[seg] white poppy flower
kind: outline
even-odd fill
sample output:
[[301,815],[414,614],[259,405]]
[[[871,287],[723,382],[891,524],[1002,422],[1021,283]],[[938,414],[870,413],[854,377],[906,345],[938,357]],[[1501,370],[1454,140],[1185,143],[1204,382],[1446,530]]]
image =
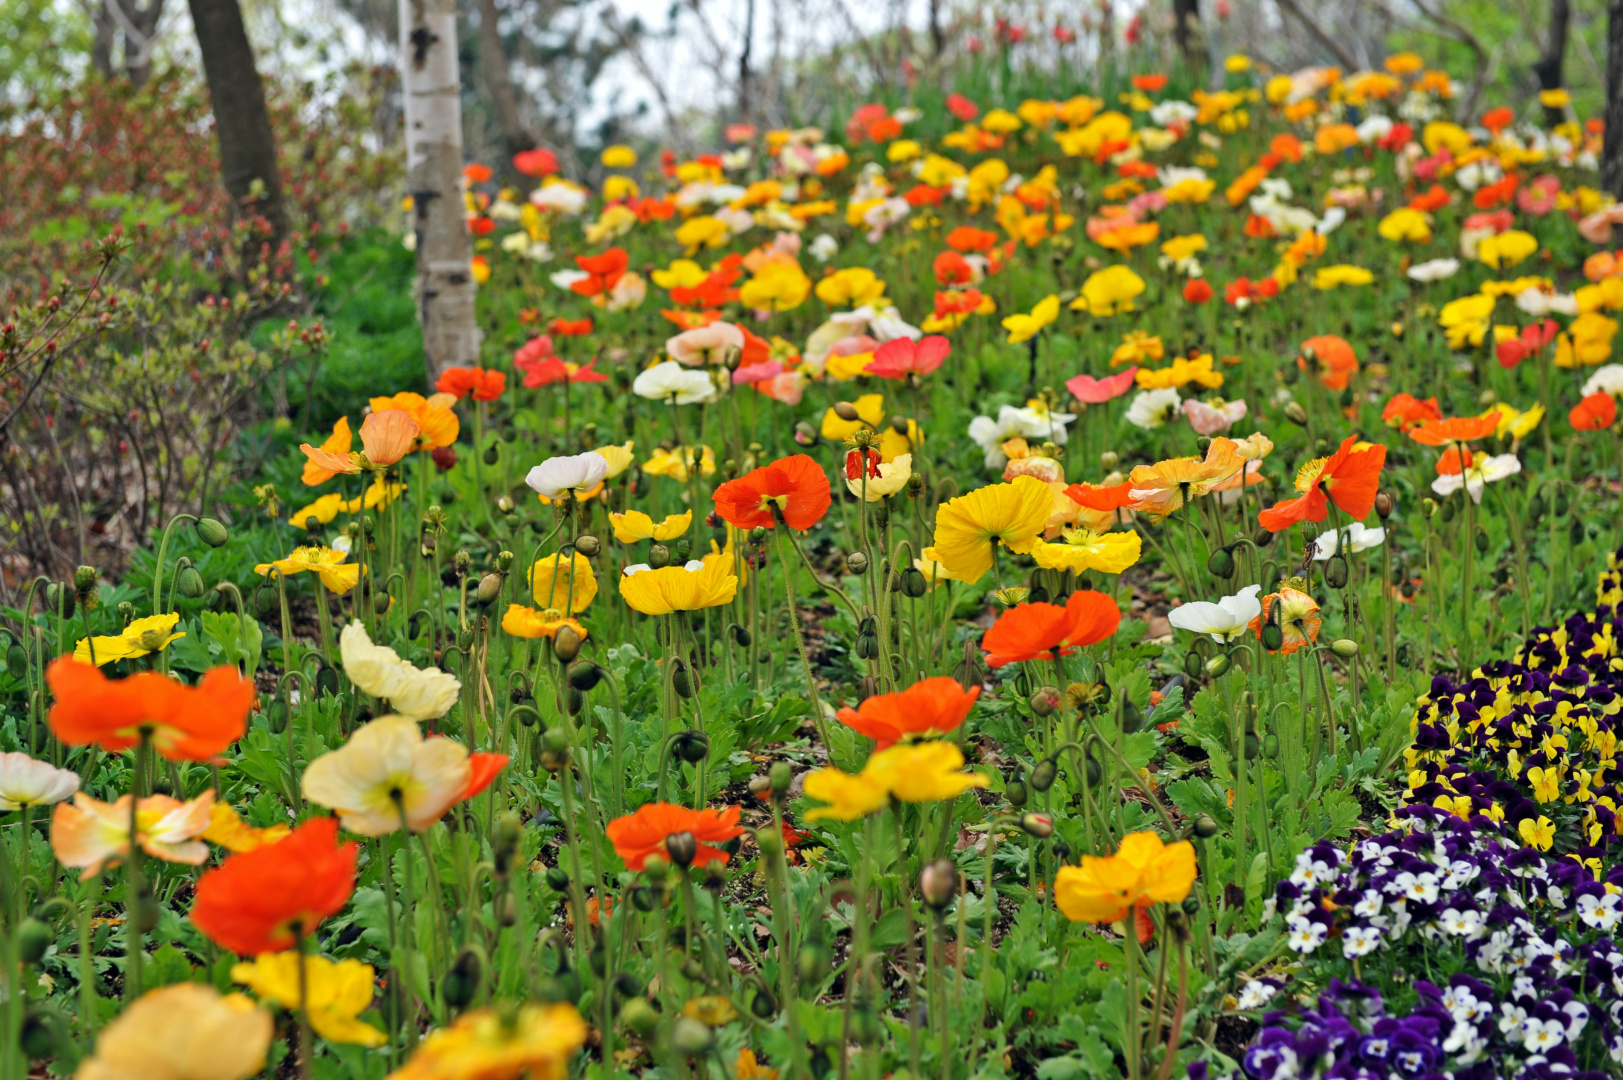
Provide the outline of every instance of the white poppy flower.
[[588,197],[584,190],[566,182],[550,184],[533,191],[528,199],[536,208],[572,215],[581,213],[587,205]]
[[549,275],[549,279],[556,286],[565,291],[572,291],[573,284],[587,279],[590,275],[583,271],[577,270],[560,270]]
[[1607,393],[1615,396],[1623,394],[1623,364],[1606,364],[1597,369],[1583,385],[1581,392],[1585,397],[1598,393]]
[[916,341],[924,336],[922,329],[909,324],[900,317],[898,309],[893,306],[884,309],[869,319],[869,330],[873,337],[882,343],[904,337]]
[[1514,301],[1518,309],[1537,318],[1552,314],[1557,314],[1571,317],[1578,315],[1578,307],[1575,294],[1547,292],[1541,289],[1533,288],[1522,291],[1515,296]]
[[1203,601],[1189,602],[1168,612],[1168,619],[1173,627],[1209,635],[1218,642],[1228,643],[1246,632],[1252,619],[1261,616],[1261,605],[1258,596],[1260,585],[1252,585],[1215,603]]
[[633,382],[633,392],[642,397],[658,401],[674,400],[676,404],[688,404],[706,401],[712,398],[715,388],[708,374],[704,371],[687,368],[675,361],[664,361],[641,372]]
[[341,659],[346,674],[357,688],[374,697],[387,701],[396,713],[416,721],[444,716],[456,702],[460,693],[461,683],[453,676],[436,668],[419,669],[400,658],[393,649],[372,643],[363,624],[357,620],[345,627],[340,636]]
[[1074,414],[1052,412],[1032,406],[1021,408],[1004,404],[995,420],[986,416],[977,416],[969,425],[968,436],[984,450],[984,461],[987,468],[1002,469],[1007,463],[1007,458],[1001,446],[1010,439],[1017,437],[1053,442],[1057,445],[1065,445],[1068,436],[1065,425],[1076,419]]
[[80,778],[75,772],[55,767],[46,762],[34,759],[22,752],[0,753],[0,811],[14,811],[26,806],[37,806],[57,803],[79,791]]
[[737,325],[724,321],[720,321],[685,331],[666,339],[666,350],[671,359],[690,367],[700,367],[710,364],[722,364],[728,349],[735,349],[742,353],[745,343],[744,333]]
[[1332,530],[1322,534],[1315,540],[1314,561],[1328,561],[1338,550],[1340,534],[1345,533],[1349,542],[1348,553],[1357,553],[1380,546],[1384,539],[1384,528],[1377,527],[1371,528],[1358,523],[1352,523],[1337,530]]
[[527,485],[547,499],[557,499],[567,492],[583,494],[604,481],[608,471],[608,462],[601,454],[589,451],[578,455],[552,457],[529,470],[526,480]]
[[839,247],[838,241],[829,234],[824,233],[818,235],[812,242],[810,246],[810,254],[821,263],[825,263],[838,253]]
[[1146,429],[1154,429],[1165,425],[1180,411],[1181,399],[1175,390],[1168,388],[1140,392],[1133,398],[1126,415],[1127,419],[1136,426]]
[[1416,281],[1429,283],[1449,278],[1458,272],[1461,264],[1456,258],[1437,258],[1413,265],[1406,273],[1409,278]]
[[1440,475],[1431,483],[1432,490],[1438,495],[1446,497],[1465,487],[1473,502],[1480,504],[1484,488],[1487,483],[1498,481],[1520,472],[1522,468],[1518,458],[1513,454],[1489,456],[1478,454],[1462,473]]

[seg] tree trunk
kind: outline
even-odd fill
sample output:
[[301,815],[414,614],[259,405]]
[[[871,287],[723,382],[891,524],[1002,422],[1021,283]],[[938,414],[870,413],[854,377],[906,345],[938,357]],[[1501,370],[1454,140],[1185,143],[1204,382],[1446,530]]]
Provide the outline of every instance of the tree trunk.
[[134,0],[115,0],[119,5],[124,17],[121,21],[123,25],[125,45],[125,72],[132,85],[139,87],[150,78],[153,54],[163,9],[163,0],[150,0],[145,8],[137,8]]
[[471,271],[471,249],[461,185],[462,143],[455,0],[400,0],[400,29],[407,146],[408,188],[413,201],[417,267],[417,300],[430,383],[449,367],[475,365],[478,359],[480,336],[475,315],[475,286]]
[[1623,0],[1608,0],[1606,103],[1602,171],[1602,187],[1615,197],[1623,199]]
[[237,213],[258,218],[261,225],[255,242],[268,242],[273,255],[288,227],[279,176],[275,139],[268,113],[263,86],[245,28],[238,0],[188,0],[202,56],[220,150],[222,176]]
[[754,113],[753,88],[753,74],[751,66],[751,54],[755,22],[756,0],[746,0],[746,17],[739,63],[738,88],[739,97],[738,112],[740,120],[745,123],[749,123]]
[[506,55],[498,27],[499,13],[495,0],[476,0],[479,16],[480,56],[497,121],[502,133],[504,145],[509,157],[535,147],[537,142],[520,117],[517,95],[512,83]]
[[1199,0],[1173,0],[1174,22],[1174,39],[1181,56],[1193,76],[1197,87],[1204,89],[1209,77],[1209,60],[1204,27],[1200,15]]
[[[1570,18],[1570,0],[1550,0],[1550,16],[1547,40],[1540,59],[1531,66],[1541,91],[1563,88],[1564,82],[1564,60],[1567,43]],[[1566,109],[1546,107],[1546,123],[1552,127],[1564,122],[1566,118]]]
[[929,27],[932,49],[932,59],[939,62],[945,50],[945,32],[941,21],[940,0],[930,0],[928,11]]

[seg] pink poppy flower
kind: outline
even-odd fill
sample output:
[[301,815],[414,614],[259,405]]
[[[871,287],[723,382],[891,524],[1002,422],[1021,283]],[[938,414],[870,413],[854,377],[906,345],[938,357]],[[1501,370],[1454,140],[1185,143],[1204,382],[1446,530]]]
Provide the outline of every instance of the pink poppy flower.
[[1546,174],[1536,178],[1517,193],[1517,205],[1523,212],[1536,217],[1545,216],[1554,210],[1561,187],[1560,179],[1552,175]]
[[1510,229],[1514,223],[1514,215],[1508,208],[1496,211],[1475,213],[1467,216],[1463,228],[1472,231],[1490,230],[1496,235]]
[[1247,415],[1247,406],[1244,400],[1229,401],[1218,408],[1195,399],[1187,399],[1181,404],[1192,428],[1199,434],[1211,437],[1226,431]]
[[1615,203],[1582,218],[1578,223],[1578,230],[1583,238],[1594,244],[1608,244],[1611,240],[1613,224],[1623,223],[1623,203]]
[[772,378],[753,384],[757,390],[767,396],[786,405],[798,405],[802,399],[806,383],[806,377],[798,372],[786,372]]
[[1101,379],[1084,374],[1077,375],[1066,382],[1066,387],[1077,400],[1085,404],[1102,404],[1124,394],[1134,386],[1137,368],[1136,364],[1117,374]]
[[743,365],[732,372],[732,380],[734,385],[757,383],[774,378],[784,372],[784,366],[776,360],[767,360],[758,363]]
[[905,337],[893,339],[877,349],[873,360],[866,369],[866,374],[889,379],[905,379],[909,374],[926,375],[939,369],[951,351],[950,342],[944,336],[930,335],[915,342]]

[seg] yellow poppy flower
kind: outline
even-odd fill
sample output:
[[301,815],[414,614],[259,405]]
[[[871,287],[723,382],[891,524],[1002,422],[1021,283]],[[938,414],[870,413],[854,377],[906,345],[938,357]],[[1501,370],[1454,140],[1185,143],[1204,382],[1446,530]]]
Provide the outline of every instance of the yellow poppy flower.
[[851,402],[859,419],[847,421],[839,417],[833,408],[829,408],[825,413],[820,426],[820,435],[826,440],[833,442],[843,441],[866,427],[878,429],[884,420],[884,402],[882,394],[865,394]]
[[812,282],[797,264],[789,262],[774,262],[766,265],[740,289],[740,301],[752,309],[781,312],[792,310],[806,300],[812,289]]
[[805,795],[829,804],[806,811],[807,821],[829,819],[851,821],[884,807],[892,799],[902,802],[920,803],[953,799],[971,788],[988,786],[987,778],[979,773],[963,772],[964,758],[956,744],[944,741],[899,744],[873,755],[860,774],[854,776],[832,768],[818,770],[806,776]]
[[526,639],[555,638],[558,631],[567,627],[572,630],[583,640],[588,636],[587,628],[572,618],[563,616],[557,609],[538,609],[510,603],[503,617],[501,625],[504,632],[512,636]]
[[1194,847],[1187,839],[1168,845],[1152,832],[1128,833],[1116,854],[1102,857],[1083,855],[1081,865],[1061,867],[1055,882],[1055,903],[1068,918],[1075,922],[1109,923],[1126,919],[1133,908],[1143,908],[1158,903],[1178,903],[1186,899],[1194,883],[1197,869]]
[[577,614],[587,609],[597,594],[598,584],[589,559],[575,551],[568,562],[561,562],[559,554],[553,554],[538,560],[531,570],[531,587],[538,604],[544,608],[551,608],[570,614]]
[[1083,529],[1065,531],[1062,542],[1039,544],[1032,553],[1038,566],[1049,569],[1082,571],[1095,570],[1105,573],[1119,574],[1140,560],[1142,541],[1138,532],[1098,533]]
[[1495,269],[1517,265],[1535,253],[1539,247],[1537,239],[1530,233],[1512,229],[1498,234],[1485,237],[1478,244],[1477,259]]
[[664,289],[669,290],[677,288],[694,288],[706,281],[710,273],[694,261],[682,257],[671,262],[668,268],[654,270],[651,275],[655,284]]
[[313,530],[316,525],[325,525],[333,521],[339,512],[347,509],[348,503],[341,494],[336,492],[324,495],[290,514],[288,520],[292,525]]
[[691,256],[702,247],[716,248],[726,243],[731,238],[731,230],[725,222],[713,216],[702,215],[690,219],[677,228],[675,238],[686,247],[687,254]]
[[1312,282],[1314,288],[1322,291],[1332,289],[1339,286],[1358,287],[1368,285],[1374,281],[1374,274],[1367,269],[1347,264],[1337,264],[1316,269]]
[[649,475],[667,477],[679,483],[686,483],[690,469],[697,465],[699,475],[708,477],[714,474],[716,468],[714,451],[705,444],[696,449],[691,446],[680,447],[673,451],[662,447],[656,448],[642,467],[642,472]]
[[1029,553],[1039,542],[1055,503],[1048,484],[1032,476],[1017,476],[1013,482],[989,485],[949,501],[937,510],[933,547],[940,561],[956,579],[974,582],[992,568],[994,545],[998,543],[1019,554]]
[[1164,357],[1165,349],[1162,339],[1158,336],[1150,336],[1146,331],[1134,330],[1125,335],[1122,344],[1116,348],[1111,357],[1111,367],[1127,364],[1141,364],[1151,361],[1158,361]]
[[1051,295],[1037,303],[1029,314],[1015,314],[1002,319],[1002,326],[1009,331],[1008,342],[1019,343],[1029,340],[1043,329],[1057,320],[1060,307],[1058,295]]
[[128,1078],[179,1078],[208,1077],[212,1080],[246,1080],[262,1072],[274,1031],[274,1018],[243,994],[222,995],[211,986],[193,982],[181,982],[150,991],[131,1004],[98,1034],[94,1055],[83,1060],[74,1075],[82,1080],[124,1080]]
[[376,992],[373,967],[355,959],[334,961],[322,956],[303,957],[302,991],[299,953],[292,951],[262,954],[251,962],[239,962],[231,968],[232,981],[248,986],[261,1000],[268,1000],[290,1011],[305,1006],[313,1031],[330,1042],[374,1048],[387,1042],[386,1033],[360,1020],[359,1015],[370,1007]]
[[610,519],[615,538],[622,543],[631,543],[650,539],[661,542],[673,539],[686,533],[692,522],[692,510],[667,516],[657,523],[647,514],[633,509],[622,513],[610,513]]
[[1588,312],[1575,318],[1558,338],[1554,361],[1557,366],[1566,368],[1599,365],[1611,356],[1613,339],[1618,329],[1618,322],[1597,312]]
[[1069,305],[1072,310],[1085,310],[1095,316],[1109,316],[1134,310],[1133,300],[1145,291],[1145,281],[1127,266],[1118,264],[1093,272],[1083,284],[1080,296]]
[[834,272],[817,283],[815,291],[818,298],[831,306],[846,306],[855,307],[878,304],[884,298],[885,284],[871,269],[863,267],[848,267]]
[[1161,244],[1160,249],[1163,255],[1174,262],[1180,263],[1207,249],[1208,245],[1207,239],[1203,234],[1195,233],[1171,238]]
[[358,564],[345,563],[347,552],[319,546],[298,547],[286,558],[267,564],[260,564],[255,567],[256,574],[266,577],[273,568],[285,577],[308,571],[315,573],[325,587],[336,595],[345,595],[358,584],[361,568]]
[[212,805],[209,826],[199,835],[202,840],[221,846],[234,853],[246,852],[277,842],[291,833],[291,827],[283,823],[263,828],[253,827],[246,823],[228,802],[218,801]]
[[1214,370],[1214,360],[1210,353],[1191,359],[1176,356],[1171,367],[1160,369],[1140,368],[1134,378],[1138,387],[1144,390],[1181,388],[1192,383],[1208,389],[1220,388],[1224,382],[1224,375]]
[[586,1041],[588,1030],[574,1004],[522,1004],[514,1010],[487,1008],[462,1013],[451,1025],[429,1033],[406,1064],[391,1074],[389,1080],[448,1080],[473,1077],[500,1078],[526,1076],[534,1080],[565,1080],[571,1057]]
[[608,469],[605,475],[605,480],[612,479],[626,471],[634,461],[633,449],[634,441],[628,441],[624,444],[609,444],[597,447],[594,451],[608,463]]
[[1438,315],[1438,323],[1444,330],[1449,346],[1455,349],[1481,345],[1488,332],[1496,301],[1492,295],[1474,294],[1453,300],[1443,306]]
[[432,826],[461,798],[473,774],[468,749],[459,741],[441,737],[424,738],[417,720],[390,713],[359,726],[345,743],[310,762],[302,775],[302,792],[311,803],[337,811],[344,830],[364,836],[380,836],[395,832],[404,824],[413,832],[421,832]]
[[[180,618],[178,613],[172,612],[133,620],[116,636],[94,636],[93,641],[95,662],[99,667],[118,660],[137,658],[163,650],[174,640],[187,635],[183,632],[175,633],[174,629]],[[92,638],[78,640],[74,654],[75,660],[90,663]]]
[[827,377],[835,381],[848,381],[866,373],[867,369],[874,359],[874,352],[863,352],[854,354],[831,356],[825,362],[825,372]]
[[608,168],[628,168],[636,165],[637,157],[635,150],[629,146],[622,144],[616,144],[605,148],[600,157],[602,164]]
[[714,553],[681,566],[668,566],[656,569],[645,564],[629,567],[619,580],[619,591],[630,607],[646,615],[657,616],[718,606],[733,601],[739,582],[732,569],[733,558],[730,553]]
[[1432,236],[1429,214],[1409,207],[1402,207],[1383,217],[1378,226],[1378,234],[1391,242],[1404,242],[1421,243],[1428,242]]

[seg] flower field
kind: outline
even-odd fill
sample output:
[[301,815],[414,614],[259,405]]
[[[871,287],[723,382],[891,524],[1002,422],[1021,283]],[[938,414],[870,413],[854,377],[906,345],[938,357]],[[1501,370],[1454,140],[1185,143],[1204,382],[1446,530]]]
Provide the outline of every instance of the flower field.
[[[313,391],[271,423],[265,453],[154,526],[116,573],[29,574],[0,615],[1,1076],[97,1080],[717,1078],[1599,1078],[1623,1071],[1623,822],[1617,760],[1623,699],[1623,365],[1612,357],[1623,300],[1622,205],[1600,190],[1601,119],[1577,116],[1565,90],[1460,116],[1450,76],[1397,53],[1378,70],[1272,72],[1232,54],[1209,91],[1147,73],[1065,100],[944,93],[851,108],[832,129],[725,127],[710,154],[612,145],[580,183],[545,149],[462,168],[481,363],[353,387],[329,416]],[[59,309],[42,301],[0,330],[4,358],[43,348]],[[312,282],[363,241],[310,236]],[[293,324],[263,350],[325,349],[329,330]],[[372,275],[419,239],[373,232]]]

